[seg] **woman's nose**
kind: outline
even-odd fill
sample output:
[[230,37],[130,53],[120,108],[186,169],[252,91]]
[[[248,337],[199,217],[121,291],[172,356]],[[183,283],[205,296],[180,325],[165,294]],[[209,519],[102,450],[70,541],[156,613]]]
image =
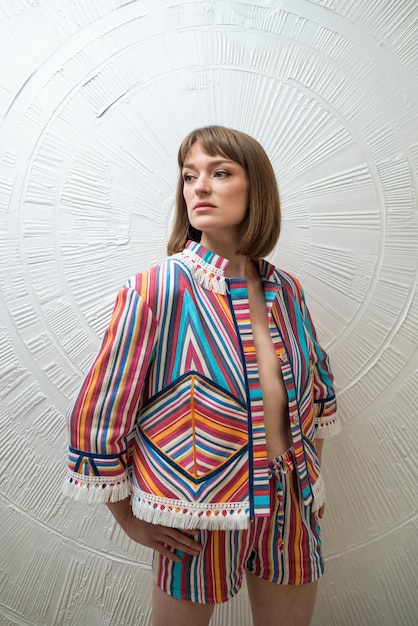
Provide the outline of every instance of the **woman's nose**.
[[198,178],[196,182],[195,189],[196,194],[206,194],[210,192],[210,184],[208,178],[204,176]]

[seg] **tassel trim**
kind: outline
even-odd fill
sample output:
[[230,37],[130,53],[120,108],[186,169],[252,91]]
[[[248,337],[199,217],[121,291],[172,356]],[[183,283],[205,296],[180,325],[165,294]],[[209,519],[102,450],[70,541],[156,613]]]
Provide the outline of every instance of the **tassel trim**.
[[335,435],[339,433],[342,429],[340,421],[335,418],[327,419],[322,417],[317,420],[315,424],[316,427],[315,436],[318,439],[324,439]]
[[174,256],[182,261],[190,269],[194,279],[201,286],[209,291],[225,295],[228,293],[228,287],[226,279],[222,270],[205,262],[195,253],[187,249],[186,249]]
[[72,498],[77,501],[81,501],[91,503],[101,503],[114,502],[125,499],[131,495],[132,489],[130,481],[127,473],[114,477],[85,476],[73,472],[69,472],[65,483],[63,486],[63,495]]
[[134,488],[134,493],[132,499],[132,509],[135,516],[144,521],[155,524],[159,524],[170,527],[185,529],[234,530],[246,529],[249,525],[249,502],[235,503],[217,503],[213,504],[195,503],[177,500],[161,498],[140,491]]
[[317,513],[321,507],[325,502],[325,485],[321,475],[320,474],[318,478],[312,487],[313,497],[312,508],[312,512]]

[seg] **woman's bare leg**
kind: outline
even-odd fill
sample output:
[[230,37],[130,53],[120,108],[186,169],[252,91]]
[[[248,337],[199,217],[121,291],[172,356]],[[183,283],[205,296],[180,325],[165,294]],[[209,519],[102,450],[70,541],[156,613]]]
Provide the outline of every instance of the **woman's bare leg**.
[[214,609],[215,604],[202,604],[176,599],[162,591],[154,582],[153,590],[152,609],[152,626],[167,626],[168,623],[171,626],[208,626]]
[[282,585],[268,582],[246,571],[247,585],[253,617],[254,626],[264,626],[268,624],[276,626],[309,626],[315,605],[317,590],[317,582],[301,585]]

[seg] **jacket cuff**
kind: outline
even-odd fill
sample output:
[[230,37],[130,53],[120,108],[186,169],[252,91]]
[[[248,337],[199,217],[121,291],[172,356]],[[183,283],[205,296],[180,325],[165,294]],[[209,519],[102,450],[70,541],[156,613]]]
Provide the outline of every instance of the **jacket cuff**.
[[341,431],[341,424],[337,417],[336,413],[329,417],[319,417],[315,418],[315,437],[318,439],[323,439],[328,438],[337,434]]
[[63,494],[76,500],[93,503],[99,503],[114,502],[122,500],[131,495],[132,491],[130,482],[127,470],[118,476],[107,477],[97,476],[86,476],[69,470],[66,481],[63,486]]
[[105,455],[93,454],[70,447],[69,452],[67,478],[63,488],[64,495],[71,497],[76,500],[95,502],[113,502],[124,499],[130,495],[131,491],[130,479],[125,460],[126,454],[118,455]]
[[333,436],[341,431],[341,425],[338,419],[337,413],[336,400],[335,395],[324,400],[315,401],[315,429],[316,427],[315,437],[319,439],[327,438]]

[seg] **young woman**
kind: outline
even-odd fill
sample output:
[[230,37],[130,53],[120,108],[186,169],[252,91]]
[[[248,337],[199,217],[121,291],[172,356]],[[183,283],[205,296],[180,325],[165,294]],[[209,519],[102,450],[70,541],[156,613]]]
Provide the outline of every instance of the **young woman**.
[[245,574],[255,625],[288,623],[297,626],[309,625],[315,602],[317,582],[323,571],[319,519],[323,515],[324,489],[319,467],[323,438],[338,430],[333,382],[326,353],[318,343],[300,283],[262,258],[273,250],[280,233],[279,195],[272,165],[260,144],[245,133],[215,125],[192,131],[182,142],[178,156],[180,171],[175,222],[165,262],[135,276],[120,290],[103,345],[68,413],[70,447],[67,492],[78,498],[107,503],[118,523],[131,539],[154,549],[153,625],[165,625],[170,614],[170,625],[208,625],[215,604],[227,601],[239,591]]

